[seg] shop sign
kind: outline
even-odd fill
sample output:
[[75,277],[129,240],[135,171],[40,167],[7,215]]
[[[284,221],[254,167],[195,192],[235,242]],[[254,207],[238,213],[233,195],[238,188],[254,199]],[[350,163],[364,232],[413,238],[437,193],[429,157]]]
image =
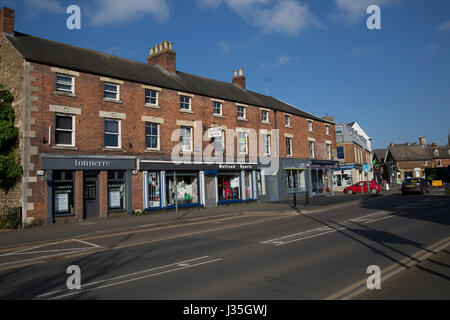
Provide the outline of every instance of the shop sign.
[[213,127],[208,130],[208,137],[211,138],[218,138],[222,137],[222,127]]

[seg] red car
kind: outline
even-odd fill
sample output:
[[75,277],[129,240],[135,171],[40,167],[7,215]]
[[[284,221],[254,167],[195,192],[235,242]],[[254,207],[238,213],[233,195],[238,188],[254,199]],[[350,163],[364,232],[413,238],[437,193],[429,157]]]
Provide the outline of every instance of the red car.
[[[348,187],[344,189],[344,193],[352,194],[357,193],[361,193],[363,189],[364,194],[365,193],[369,192],[368,191],[367,181],[362,181]],[[382,190],[381,186],[373,181],[369,181],[370,187],[370,192],[374,193],[378,193]]]

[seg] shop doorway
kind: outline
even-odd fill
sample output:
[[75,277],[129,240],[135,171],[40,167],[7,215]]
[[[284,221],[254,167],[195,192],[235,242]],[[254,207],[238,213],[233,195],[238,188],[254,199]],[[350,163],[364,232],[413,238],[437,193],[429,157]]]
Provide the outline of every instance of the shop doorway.
[[99,218],[100,214],[99,213],[99,202],[98,179],[98,171],[84,171],[83,174],[83,219],[90,219]]

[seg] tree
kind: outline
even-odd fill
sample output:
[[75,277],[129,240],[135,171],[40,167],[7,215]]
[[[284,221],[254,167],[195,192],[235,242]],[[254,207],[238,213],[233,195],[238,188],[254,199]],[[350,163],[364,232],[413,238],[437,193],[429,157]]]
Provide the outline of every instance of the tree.
[[4,190],[6,194],[13,188],[20,179],[22,175],[22,168],[18,162],[16,157],[15,150],[18,144],[19,130],[14,124],[15,117],[12,103],[14,99],[11,93],[0,84],[0,189]]

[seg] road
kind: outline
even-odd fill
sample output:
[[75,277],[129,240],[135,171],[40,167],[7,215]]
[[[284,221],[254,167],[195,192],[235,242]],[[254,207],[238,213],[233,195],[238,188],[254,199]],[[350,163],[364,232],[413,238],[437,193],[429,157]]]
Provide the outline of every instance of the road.
[[[373,264],[381,268],[381,285],[398,278],[405,270],[444,249],[450,244],[450,198],[441,192],[406,196],[395,194],[380,197],[357,204],[341,205],[304,214],[280,212],[247,214],[174,225],[158,226],[105,234],[94,235],[51,242],[0,248],[0,299],[122,299],[171,300],[244,300],[357,299],[367,293],[367,268]],[[77,265],[81,271],[81,289],[69,290],[66,285],[69,275],[65,272],[70,265]],[[406,293],[396,299],[408,298]]]

